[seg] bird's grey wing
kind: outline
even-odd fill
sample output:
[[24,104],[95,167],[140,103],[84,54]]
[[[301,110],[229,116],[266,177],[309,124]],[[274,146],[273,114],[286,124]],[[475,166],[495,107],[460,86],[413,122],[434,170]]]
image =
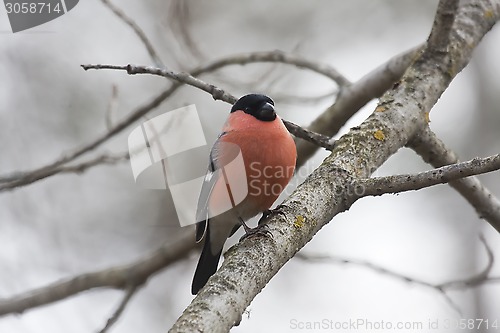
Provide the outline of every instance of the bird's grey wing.
[[213,146],[209,157],[209,161],[208,170],[205,176],[204,180],[199,197],[196,215],[196,242],[201,241],[207,229],[209,212],[208,211],[208,203],[212,192],[215,185],[217,181],[218,175],[217,170],[219,167],[218,158],[219,160],[219,145],[220,139],[227,133],[223,131],[219,136]]

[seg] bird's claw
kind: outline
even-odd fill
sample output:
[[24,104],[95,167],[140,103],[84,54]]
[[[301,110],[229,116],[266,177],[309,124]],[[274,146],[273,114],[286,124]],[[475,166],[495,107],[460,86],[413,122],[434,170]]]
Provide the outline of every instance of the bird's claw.
[[262,236],[263,237],[273,238],[273,236],[266,225],[260,225],[254,228],[245,229],[245,234],[240,238],[240,242],[247,238]]
[[263,221],[268,217],[275,214],[279,214],[285,216],[286,213],[281,210],[286,207],[288,206],[281,204],[274,209],[269,209],[264,211],[262,216],[259,220],[258,223],[259,227],[261,225],[263,225]]

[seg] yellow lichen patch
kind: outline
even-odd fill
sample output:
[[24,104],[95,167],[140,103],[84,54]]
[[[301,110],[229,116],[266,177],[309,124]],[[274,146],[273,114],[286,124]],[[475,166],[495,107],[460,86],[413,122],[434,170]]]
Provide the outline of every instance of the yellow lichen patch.
[[424,117],[425,115],[425,120],[428,124],[429,123],[431,122],[430,117],[430,112],[425,112]]
[[380,105],[376,107],[375,112],[382,112],[386,111],[386,107],[385,107],[381,105]]
[[378,141],[383,141],[385,139],[385,135],[383,131],[382,130],[379,130],[375,131],[374,135],[373,135],[375,139],[380,140]]
[[486,10],[484,13],[484,15],[486,19],[490,19],[494,18],[494,12],[491,10]]
[[305,217],[301,215],[297,215],[294,222],[294,227],[299,228],[303,227],[306,219]]

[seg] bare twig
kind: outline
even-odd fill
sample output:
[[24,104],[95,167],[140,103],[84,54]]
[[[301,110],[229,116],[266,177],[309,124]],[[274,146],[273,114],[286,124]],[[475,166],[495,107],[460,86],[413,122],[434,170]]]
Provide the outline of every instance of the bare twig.
[[133,286],[128,287],[119,305],[112,315],[108,319],[104,327],[98,332],[101,333],[105,333],[117,322],[120,317],[133,296],[137,291],[140,288],[136,285],[131,285]]
[[130,288],[134,286],[138,287],[145,283],[150,277],[172,263],[184,257],[189,251],[195,247],[195,243],[191,232],[188,232],[175,242],[167,244],[143,258],[126,265],[113,267],[99,271],[84,274],[60,281],[47,286],[35,289],[7,299],[0,299],[0,316],[12,313],[21,313],[29,309],[55,302],[87,290],[104,287],[121,289]]
[[195,58],[200,59],[204,58],[203,54],[192,37],[191,30],[190,32],[189,26],[192,22],[190,10],[189,6],[189,2],[182,0],[175,0],[170,2],[168,13],[168,21],[169,25],[173,31],[173,36],[180,42],[181,46],[184,45],[190,54],[194,55]]
[[[500,200],[496,197],[481,183],[477,177],[468,177],[470,178],[456,180],[448,183],[454,188],[475,208],[480,217],[484,219],[500,233]],[[455,153],[450,149],[427,127],[426,127],[408,143],[408,146],[414,150],[428,163],[436,167],[457,163],[458,159]]]
[[435,284],[430,282],[397,272],[366,260],[350,259],[330,255],[312,254],[297,253],[295,257],[306,262],[327,262],[337,264],[344,264],[357,266],[367,268],[376,272],[402,281],[419,285],[424,287],[433,289],[442,295],[450,306],[461,315],[461,311],[457,304],[447,295],[447,291],[453,289],[463,289],[476,287],[485,283],[496,282],[498,278],[490,278],[489,275],[493,267],[494,261],[494,256],[492,251],[485,239],[483,235],[479,235],[479,239],[484,246],[487,256],[487,262],[485,267],[479,272],[469,277],[461,279],[447,281]]
[[492,270],[494,262],[494,255],[492,250],[482,234],[478,236],[485,248],[487,254],[488,260],[486,265],[483,270],[476,274],[468,278],[448,281],[440,284],[436,284],[435,287],[442,290],[457,289],[463,289],[467,288],[476,287],[488,282],[496,282],[499,278],[491,278],[490,274]]
[[272,94],[274,100],[279,103],[282,104],[294,105],[301,104],[309,104],[314,105],[319,103],[327,99],[332,99],[338,94],[338,90],[337,89],[315,96],[301,96],[283,93],[279,93],[279,92]]
[[407,174],[356,180],[349,186],[349,191],[354,191],[362,196],[379,195],[390,193],[398,193],[413,190],[417,190],[439,184],[449,183],[459,179],[471,176],[494,171],[500,169],[500,153],[486,158],[476,158],[469,161],[448,165],[431,170],[415,174]]
[[145,47],[150,57],[156,65],[160,67],[165,67],[154,47],[152,43],[142,29],[137,25],[135,21],[125,14],[125,12],[108,0],[101,0],[113,13],[133,30]]

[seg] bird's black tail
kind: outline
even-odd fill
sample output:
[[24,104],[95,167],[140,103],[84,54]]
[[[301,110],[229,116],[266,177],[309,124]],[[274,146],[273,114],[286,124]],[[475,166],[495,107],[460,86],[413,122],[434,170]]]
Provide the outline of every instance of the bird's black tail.
[[193,295],[196,295],[200,289],[204,286],[210,277],[216,272],[218,265],[219,260],[222,252],[222,249],[215,255],[212,254],[210,241],[210,230],[206,230],[205,239],[203,249],[194,274],[191,291]]

